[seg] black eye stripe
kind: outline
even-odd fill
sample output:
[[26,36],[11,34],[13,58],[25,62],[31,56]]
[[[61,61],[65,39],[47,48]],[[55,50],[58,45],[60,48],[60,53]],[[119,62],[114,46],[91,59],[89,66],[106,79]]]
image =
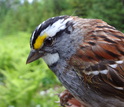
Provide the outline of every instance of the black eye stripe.
[[70,16],[56,16],[58,17],[54,17],[47,20],[40,25],[40,27],[35,29],[34,34],[32,33],[34,35],[31,35],[34,36],[32,41],[32,37],[30,39],[30,41],[32,47],[35,42],[38,36],[40,35],[41,31],[42,31],[47,28],[47,27],[51,25],[57,21],[61,19],[65,19],[69,17]]

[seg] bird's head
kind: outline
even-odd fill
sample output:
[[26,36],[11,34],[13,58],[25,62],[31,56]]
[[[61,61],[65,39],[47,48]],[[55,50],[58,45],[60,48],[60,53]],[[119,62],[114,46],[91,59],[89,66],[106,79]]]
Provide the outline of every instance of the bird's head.
[[49,19],[45,21],[39,25],[37,27],[33,33],[30,39],[30,43],[31,51],[27,59],[27,62],[25,63],[29,63],[34,61],[42,57],[49,66],[55,63],[59,60],[61,56],[67,56],[71,53],[68,51],[74,52],[71,49],[71,45],[73,41],[73,40],[69,38],[71,38],[70,34],[72,33],[74,29],[73,28],[72,17],[68,16],[57,16],[59,17],[54,17]]

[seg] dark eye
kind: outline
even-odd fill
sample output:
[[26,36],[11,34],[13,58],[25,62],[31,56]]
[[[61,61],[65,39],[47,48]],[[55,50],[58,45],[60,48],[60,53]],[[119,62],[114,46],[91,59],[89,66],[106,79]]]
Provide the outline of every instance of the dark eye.
[[45,45],[49,46],[52,45],[53,41],[53,38],[51,37],[47,38],[45,41]]

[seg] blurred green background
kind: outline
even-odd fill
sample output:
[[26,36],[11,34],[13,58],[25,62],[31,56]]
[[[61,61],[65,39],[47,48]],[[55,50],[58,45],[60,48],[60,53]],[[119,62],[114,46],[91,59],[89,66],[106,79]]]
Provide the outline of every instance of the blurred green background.
[[123,0],[28,0],[0,0],[0,107],[57,107],[60,105],[54,102],[58,100],[58,98],[56,94],[60,92],[64,89],[59,81],[55,76],[48,68],[46,64],[44,63],[42,59],[27,65],[25,64],[28,54],[30,50],[29,43],[29,39],[32,32],[36,27],[40,23],[48,18],[55,16],[64,15],[74,15],[85,18],[96,18],[101,19],[105,21],[119,30],[124,32],[124,4]]

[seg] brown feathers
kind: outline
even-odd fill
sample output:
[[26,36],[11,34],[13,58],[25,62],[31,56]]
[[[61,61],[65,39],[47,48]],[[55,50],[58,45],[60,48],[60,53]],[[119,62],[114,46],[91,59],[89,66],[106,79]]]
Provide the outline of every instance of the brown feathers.
[[[76,54],[72,56],[70,62],[69,62],[75,69],[79,75],[79,76],[84,78],[84,82],[88,84],[88,86],[92,88],[93,90],[98,92],[99,93],[109,96],[113,96],[117,97],[122,98],[124,99],[124,34],[120,32],[113,27],[109,25],[102,21],[98,20],[92,20],[92,22],[87,22],[83,25],[82,23],[82,29],[86,29],[84,35],[83,34],[81,35],[85,37],[84,38],[81,45],[80,43],[79,45],[79,49],[78,49]],[[85,24],[89,26],[86,27]],[[89,28],[90,26],[90,30]]]

